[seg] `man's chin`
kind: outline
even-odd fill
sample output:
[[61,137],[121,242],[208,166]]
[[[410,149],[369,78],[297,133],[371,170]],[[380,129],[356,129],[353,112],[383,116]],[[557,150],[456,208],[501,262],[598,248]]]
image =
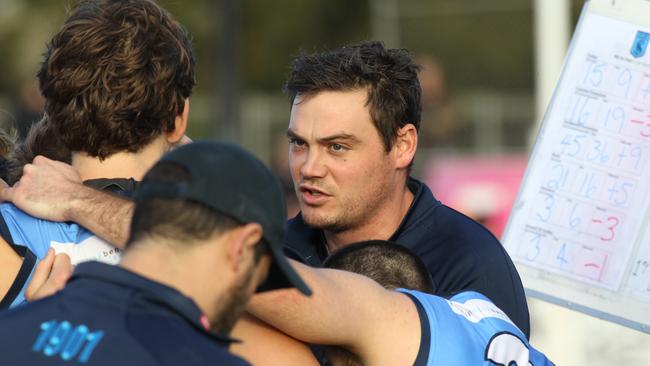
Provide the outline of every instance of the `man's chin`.
[[318,215],[314,215],[313,213],[309,213],[305,214],[303,211],[302,216],[303,222],[313,229],[317,229],[332,232],[341,232],[349,229],[350,226],[342,225],[341,221],[334,217],[330,216]]
[[327,216],[313,212],[313,209],[309,209],[306,211],[302,210],[302,217],[304,222],[309,226],[316,229],[321,229],[326,230],[333,226],[335,222],[334,220]]

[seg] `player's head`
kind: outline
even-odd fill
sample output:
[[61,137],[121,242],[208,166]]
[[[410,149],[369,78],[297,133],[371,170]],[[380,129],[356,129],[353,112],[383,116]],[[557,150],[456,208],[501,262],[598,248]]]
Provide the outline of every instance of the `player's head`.
[[[433,283],[429,272],[423,261],[407,248],[393,242],[381,240],[369,240],[349,245],[335,252],[324,261],[324,267],[348,271],[369,277],[387,289],[405,288],[430,293],[433,289]],[[331,364],[337,366],[359,366],[364,364],[356,355],[340,347],[325,347],[326,355]]]
[[183,135],[189,106],[187,102],[195,83],[194,76],[195,60],[188,34],[166,11],[150,0],[85,0],[75,7],[59,31],[48,44],[38,75],[41,90],[46,100],[45,111],[50,121],[59,133],[62,141],[68,149],[102,159],[119,152],[137,152],[162,135],[167,137],[172,144]]
[[282,251],[285,222],[285,207],[279,184],[270,171],[254,156],[234,144],[211,141],[189,143],[167,154],[147,173],[136,193],[136,204],[131,227],[131,236],[127,245],[129,251],[139,246],[142,251],[153,246],[165,245],[180,253],[187,250],[216,250],[221,255],[214,261],[221,260],[223,276],[213,281],[233,279],[228,285],[228,295],[218,301],[217,319],[211,319],[215,327],[222,332],[229,331],[251,295],[266,278],[265,288],[296,287],[305,293],[310,291],[289,264]]
[[406,49],[388,49],[380,42],[366,42],[343,47],[327,52],[301,55],[294,59],[285,88],[293,106],[297,97],[313,95],[325,91],[340,91],[365,90],[367,98],[366,102],[372,121],[380,135],[386,151],[391,150],[399,130],[407,124],[411,124],[419,130],[421,114],[420,86],[418,78],[419,67]]
[[325,267],[348,271],[364,275],[372,279],[387,289],[406,288],[429,293],[433,292],[433,284],[429,271],[423,261],[409,249],[396,243],[382,240],[370,240],[349,245],[337,251],[327,258],[324,263]]
[[403,190],[417,146],[417,131],[420,121],[420,90],[417,74],[418,68],[406,50],[386,48],[379,42],[370,42],[337,49],[329,52],[299,56],[294,62],[286,86],[292,104],[289,126],[287,132],[290,141],[289,156],[290,170],[303,219],[310,227],[339,232],[362,226],[390,209],[385,206],[400,199],[394,195]]
[[15,157],[17,134],[12,131],[8,131],[0,127],[0,178],[10,185],[13,185],[20,175],[21,168],[18,164]]

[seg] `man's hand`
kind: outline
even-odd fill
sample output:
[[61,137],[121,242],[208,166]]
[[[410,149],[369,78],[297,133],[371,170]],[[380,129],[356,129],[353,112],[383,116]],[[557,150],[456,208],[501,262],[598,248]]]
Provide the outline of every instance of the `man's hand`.
[[31,280],[25,292],[25,299],[30,302],[52,295],[62,289],[72,274],[73,268],[68,255],[64,253],[55,255],[54,249],[50,248],[47,255],[37,265],[32,275]]
[[67,221],[71,219],[70,212],[80,189],[84,187],[77,171],[71,166],[62,162],[51,160],[42,156],[36,156],[31,164],[26,164],[23,169],[23,174],[20,180],[12,187],[0,187],[0,199],[11,202],[22,210],[33,216],[52,221]]

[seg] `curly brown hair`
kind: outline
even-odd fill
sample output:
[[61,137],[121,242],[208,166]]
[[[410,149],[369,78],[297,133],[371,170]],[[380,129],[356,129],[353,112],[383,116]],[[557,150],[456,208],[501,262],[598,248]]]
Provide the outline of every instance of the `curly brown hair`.
[[162,133],[174,131],[176,116],[183,113],[185,101],[190,95],[195,82],[195,59],[188,34],[166,11],[150,0],[90,0],[81,2],[73,11],[60,30],[48,44],[38,76],[42,93],[46,99],[45,113],[59,134],[62,142],[69,150],[104,159],[117,152],[137,152]]

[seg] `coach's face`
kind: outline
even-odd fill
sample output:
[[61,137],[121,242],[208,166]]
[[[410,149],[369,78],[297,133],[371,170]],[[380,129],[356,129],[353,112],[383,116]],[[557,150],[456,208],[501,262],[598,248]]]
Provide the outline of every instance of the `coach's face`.
[[304,221],[310,226],[327,230],[338,231],[349,230],[361,225],[380,210],[393,190],[391,186],[395,184],[395,160],[390,152],[386,152],[379,133],[373,124],[367,104],[367,91],[363,89],[348,91],[324,91],[313,95],[297,96],[292,107],[289,126],[287,134],[289,138],[289,163],[295,189]]

